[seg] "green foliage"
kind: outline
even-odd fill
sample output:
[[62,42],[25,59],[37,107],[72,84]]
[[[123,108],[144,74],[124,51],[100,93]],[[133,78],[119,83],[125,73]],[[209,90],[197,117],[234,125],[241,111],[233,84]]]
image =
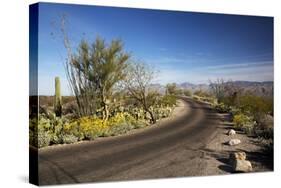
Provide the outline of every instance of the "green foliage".
[[40,115],[38,121],[36,119],[32,119],[31,121],[29,130],[30,134],[30,144],[34,146],[39,148],[54,144],[67,144],[74,143],[80,140],[92,140],[98,137],[110,136],[123,134],[133,129],[143,127],[148,124],[144,121],[140,120],[136,120],[133,116],[126,112],[124,113],[118,113],[107,120],[103,120],[94,116],[90,116],[84,117],[74,120],[70,122],[64,118],[60,118],[56,117],[53,119],[49,119],[44,116]]
[[30,121],[29,134],[30,132],[30,144],[39,148],[47,146],[53,144],[63,144],[64,142],[65,133],[63,130],[65,124],[67,124],[67,120],[63,118],[57,117],[54,114],[53,118],[49,119],[51,116],[50,117],[46,117],[43,115],[39,115],[39,119],[37,121],[36,118],[35,118]]
[[273,99],[258,96],[250,95],[244,95],[239,98],[240,103],[239,103],[238,107],[245,113],[253,115],[255,121],[260,122],[263,115],[268,114],[273,114]]
[[50,134],[48,133],[50,132],[46,132],[39,129],[38,134],[38,143],[35,143],[37,147],[41,148],[42,147],[48,146],[50,143],[52,139],[52,135]]
[[247,125],[247,124],[251,124],[252,120],[253,119],[248,116],[244,114],[236,114],[238,115],[234,115],[233,119],[234,125],[236,128],[241,128]]
[[126,69],[127,65],[127,61],[130,55],[123,50],[123,45],[121,40],[112,40],[110,44],[107,44],[102,38],[97,38],[90,46],[86,40],[82,40],[76,53],[72,55],[70,60],[67,65],[67,74],[74,93],[76,97],[80,117],[92,115],[96,114],[98,110],[100,111],[102,116],[105,121],[109,117],[111,108],[110,107],[114,88],[120,81],[125,79],[127,73]]
[[189,90],[185,89],[184,91],[183,89],[183,94],[186,96],[192,96],[192,92]]
[[166,87],[166,94],[173,95],[176,93],[177,88],[176,83],[170,83],[172,84],[167,84]]
[[111,117],[107,120],[103,120],[99,118],[91,116],[87,117],[84,117],[72,122],[65,126],[65,132],[74,134],[78,133],[77,129],[79,129],[79,134],[81,135],[75,135],[83,138],[79,138],[81,139],[87,139],[92,140],[98,137],[117,135],[123,134],[135,128],[138,128],[140,124],[144,124],[145,123],[137,120],[129,114],[127,113],[117,113],[115,116]]
[[242,129],[245,133],[258,136],[262,135],[264,137],[273,137],[273,97],[265,96],[261,96],[254,93],[250,91],[246,91],[242,88],[236,85],[232,82],[225,82],[221,79],[218,79],[215,83],[211,83],[210,86],[214,94],[218,100],[219,104],[215,105],[215,108],[220,112],[230,112],[233,117],[234,126],[237,128]]
[[167,106],[171,107],[176,105],[177,101],[176,97],[172,95],[164,95],[159,102],[160,105]]
[[153,109],[153,112],[155,115],[156,120],[158,120],[162,118],[166,118],[166,117],[170,116],[170,115],[172,111],[172,107],[157,107]]
[[240,113],[241,114],[234,115],[233,119],[234,125],[234,127],[244,131],[245,133],[249,135],[254,135],[255,133],[256,123],[257,122],[253,121],[253,118],[244,114]]
[[65,134],[67,135],[63,135],[62,138],[62,143],[69,144],[74,143],[78,141],[78,138],[75,136],[71,134]]
[[197,96],[198,95],[194,95],[191,97],[195,100],[200,101],[201,97]]
[[241,113],[239,114],[234,115],[233,121],[234,123],[234,127],[243,130],[246,134],[251,135],[255,135],[259,137],[269,139],[273,139],[273,127],[262,128],[258,125],[256,121],[254,121],[254,117],[250,116]]
[[213,104],[213,107],[220,113],[226,113],[230,112],[231,108],[228,106],[222,103],[218,103],[220,104]]
[[177,87],[176,83],[170,83],[166,85],[166,94],[169,95],[181,95],[183,94],[183,90]]
[[210,96],[212,95],[207,92],[202,90],[198,90],[193,93],[193,94],[200,97],[212,97]]

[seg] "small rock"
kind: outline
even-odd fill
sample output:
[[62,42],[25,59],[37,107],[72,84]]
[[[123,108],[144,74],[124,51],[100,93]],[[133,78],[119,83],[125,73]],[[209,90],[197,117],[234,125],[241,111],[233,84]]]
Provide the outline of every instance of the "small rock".
[[228,134],[229,136],[237,134],[236,133],[236,131],[232,129],[228,131]]
[[228,143],[230,146],[237,145],[241,143],[242,142],[238,139],[231,139]]
[[231,164],[235,164],[233,163],[237,160],[246,160],[246,153],[244,152],[234,152],[229,155],[229,160]]
[[241,160],[237,159],[239,160],[235,160],[235,162],[233,166],[233,170],[236,172],[251,172],[252,170],[252,166],[250,162],[250,161],[245,160]]

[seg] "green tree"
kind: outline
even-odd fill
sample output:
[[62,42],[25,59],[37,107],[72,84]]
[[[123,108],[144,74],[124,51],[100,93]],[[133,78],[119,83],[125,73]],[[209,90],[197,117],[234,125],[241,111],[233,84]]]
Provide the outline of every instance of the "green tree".
[[130,56],[123,48],[123,44],[121,40],[112,40],[110,44],[105,43],[105,40],[98,37],[96,39],[91,45],[85,40],[81,41],[77,51],[73,52],[66,28],[67,19],[66,15],[62,15],[60,28],[63,38],[63,43],[67,51],[67,56],[65,64],[66,75],[70,86],[76,98],[78,106],[78,115],[83,116],[92,115],[101,109],[103,115],[103,119],[107,120],[109,116],[109,108],[110,100],[114,87],[117,85],[119,81],[125,78],[126,74],[125,70],[127,61]]
[[81,41],[79,49],[77,54],[73,57],[71,61],[71,65],[75,68],[77,73],[82,76],[82,80],[80,75],[78,80],[80,85],[80,93],[86,94],[88,98],[96,97],[97,99],[98,106],[101,107],[102,115],[104,120],[107,120],[110,114],[109,109],[110,102],[113,90],[117,83],[126,78],[126,73],[127,61],[129,58],[129,54],[123,51],[123,45],[121,40],[113,40],[108,46],[104,40],[98,37],[95,41],[91,46],[85,41]]
[[187,89],[186,88],[183,92],[185,96],[191,96],[192,94],[193,93],[189,90]]
[[166,86],[166,94],[168,94],[173,95],[177,93],[177,87],[176,83],[168,83]]

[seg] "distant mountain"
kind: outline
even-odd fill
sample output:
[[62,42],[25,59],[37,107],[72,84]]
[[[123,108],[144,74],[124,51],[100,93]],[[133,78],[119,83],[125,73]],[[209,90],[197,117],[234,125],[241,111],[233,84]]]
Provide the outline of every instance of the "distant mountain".
[[[271,81],[261,82],[241,81],[234,81],[231,83],[243,90],[243,92],[250,92],[254,93],[258,95],[263,95],[272,96],[273,94],[273,82]],[[195,84],[188,82],[185,82],[177,84],[177,87],[181,89],[185,89],[189,90],[193,92],[199,90],[206,91],[210,91],[210,85],[208,84]],[[159,84],[152,84],[151,87],[152,89],[156,89],[157,90],[161,93],[164,94],[166,89],[165,85]],[[230,82],[225,82],[226,84]]]
[[233,83],[236,85],[243,87],[247,87],[258,86],[271,86],[269,87],[273,86],[273,81],[258,82],[244,81],[234,81]]
[[188,82],[184,82],[180,84],[177,84],[179,88],[183,89],[187,89],[192,91],[201,90],[205,91],[209,90],[209,85],[207,84],[193,84]]
[[245,91],[243,92],[251,92],[256,94],[257,95],[269,96],[273,96],[273,92],[274,86],[273,81],[259,82],[241,81],[233,81],[234,85],[239,87]]

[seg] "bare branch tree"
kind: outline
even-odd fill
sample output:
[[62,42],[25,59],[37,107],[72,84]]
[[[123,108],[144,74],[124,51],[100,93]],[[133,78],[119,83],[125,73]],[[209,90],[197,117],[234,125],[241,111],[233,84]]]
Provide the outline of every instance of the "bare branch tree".
[[157,91],[155,90],[150,89],[152,82],[155,77],[156,72],[149,66],[146,64],[139,62],[133,62],[128,68],[128,73],[126,78],[124,82],[125,89],[128,91],[131,97],[137,100],[143,109],[143,110],[149,114],[151,122],[155,124],[156,120],[155,116],[153,112],[153,107],[158,99],[155,99],[159,96]]
[[[67,57],[64,63],[64,66],[68,82],[73,94],[75,95],[76,100],[78,107],[77,111],[79,116],[93,115],[96,111],[96,107],[95,105],[96,101],[95,94],[91,91],[93,91],[92,83],[88,80],[80,69],[78,69],[79,63],[78,61],[82,61],[78,57],[74,55],[68,35],[66,28],[66,26],[67,18],[65,14],[61,16],[60,30],[62,34],[64,47],[66,48],[67,52]],[[88,44],[82,41],[80,45],[78,53],[80,53],[82,57],[86,57],[88,53]],[[85,66],[87,66],[87,64],[85,61]]]
[[221,101],[222,103],[222,100],[225,94],[225,83],[224,79],[220,78],[219,78],[214,82],[213,83],[210,79],[209,81],[210,83],[209,85],[213,93],[217,99],[219,104]]

